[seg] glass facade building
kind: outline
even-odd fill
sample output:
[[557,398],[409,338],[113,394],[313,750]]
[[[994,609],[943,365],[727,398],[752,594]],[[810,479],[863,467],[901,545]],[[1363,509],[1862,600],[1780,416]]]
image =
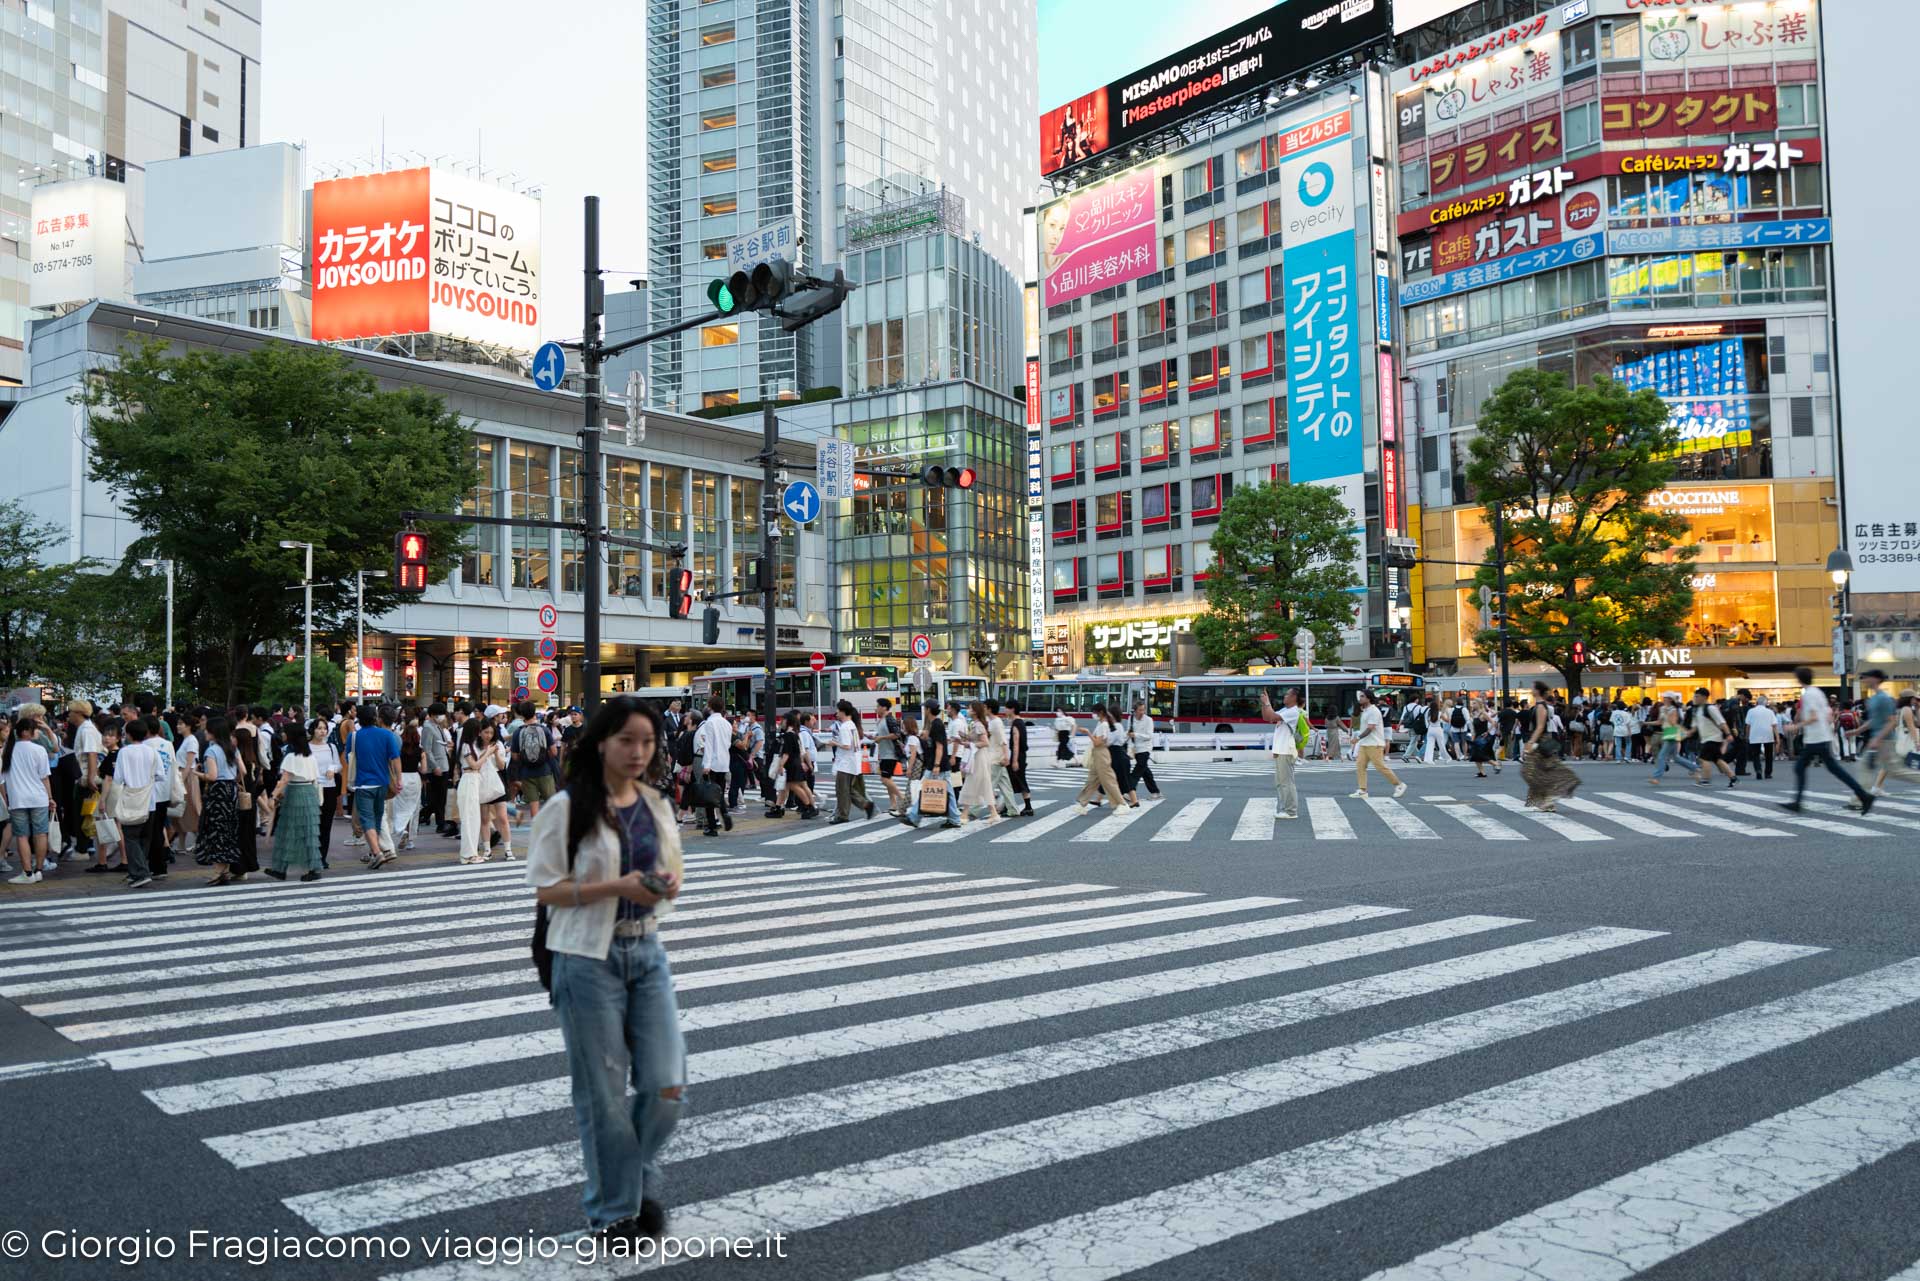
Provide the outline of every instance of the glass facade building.
[[[854,498],[833,505],[834,627],[843,654],[904,658],[913,632],[929,633],[936,661],[957,670],[1011,671],[1001,656],[1014,651],[1028,624],[1024,486],[1020,466],[1026,408],[1010,394],[1021,346],[1019,285],[1005,268],[968,240],[942,233],[872,246],[848,257],[861,283],[845,307],[849,395],[833,403],[833,431],[855,446],[856,464],[912,473],[911,479],[866,473]],[[929,464],[973,469],[971,490],[926,487],[917,474]]]
[[[863,251],[863,226],[905,203],[941,196],[966,219],[949,229],[969,231],[983,250],[1011,267],[1021,262],[1022,215],[1035,169],[1035,10],[1017,0],[977,0],[964,9],[887,1],[856,5],[810,0],[662,0],[650,7],[648,64],[650,321],[663,326],[705,307],[706,283],[727,273],[726,240],[791,217],[801,238],[800,265],[810,269],[851,260]],[[838,316],[786,335],[775,321],[756,315],[711,325],[653,347],[649,403],[686,412],[847,384]]]

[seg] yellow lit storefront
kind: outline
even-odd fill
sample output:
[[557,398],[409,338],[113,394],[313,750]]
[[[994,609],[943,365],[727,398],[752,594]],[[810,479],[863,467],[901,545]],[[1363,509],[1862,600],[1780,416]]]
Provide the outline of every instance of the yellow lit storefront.
[[[1692,581],[1694,600],[1683,637],[1672,646],[1633,655],[1621,668],[1588,670],[1584,680],[1590,688],[1685,692],[1704,685],[1718,697],[1745,687],[1757,692],[1793,688],[1792,668],[1805,663],[1824,676],[1831,673],[1831,617],[1825,559],[1834,546],[1831,481],[1807,480],[1670,486],[1654,495],[1654,504],[1687,518],[1698,549]],[[1472,640],[1482,625],[1470,568],[1428,563],[1422,575],[1426,658],[1435,668],[1466,677],[1492,671],[1492,665],[1476,653]],[[1421,520],[1421,554],[1430,561],[1480,562],[1493,543],[1482,508],[1456,507],[1424,511]],[[1514,684],[1524,686],[1538,674],[1516,670]]]

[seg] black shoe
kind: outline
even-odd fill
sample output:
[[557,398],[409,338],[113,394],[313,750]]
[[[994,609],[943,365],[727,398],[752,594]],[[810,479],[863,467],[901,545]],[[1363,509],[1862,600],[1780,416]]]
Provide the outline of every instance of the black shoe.
[[1792,802],[1783,802],[1777,802],[1782,809],[1795,813],[1801,812],[1802,807],[1800,803],[1796,801]]
[[717,837],[720,833],[718,828],[709,826],[701,830],[701,834],[706,837]]
[[942,823],[942,827],[948,829],[955,829],[960,828],[961,824],[952,820],[947,820]]
[[88,874],[96,874],[109,872],[115,869],[105,864],[95,864],[83,870]]
[[724,830],[730,832],[733,830],[733,822],[730,811],[722,814],[722,818],[724,826]]
[[865,811],[866,817],[870,820],[874,818],[876,813],[876,807],[872,802],[868,802],[865,806]]
[[664,1205],[656,1200],[643,1198],[638,1212],[634,1220],[642,1237],[657,1239],[664,1237],[668,1222],[668,1216]]
[[319,881],[321,878],[321,873],[317,871],[310,871],[298,879],[303,883]]
[[1033,815],[1034,811],[1030,804],[1020,811],[1017,816],[1024,817]]
[[167,871],[163,870],[152,874],[151,879],[155,881],[166,880],[169,874]]
[[286,871],[272,868],[262,868],[262,873],[266,876],[279,881],[285,881],[287,877]]
[[1860,811],[1863,816],[1869,814],[1877,798],[1871,795],[1869,795],[1862,800]]
[[782,809],[774,808],[769,808],[763,812],[765,817],[771,819],[780,819],[785,817],[786,811]]
[[835,825],[844,823],[848,821],[845,817],[835,817],[829,820],[829,825]]

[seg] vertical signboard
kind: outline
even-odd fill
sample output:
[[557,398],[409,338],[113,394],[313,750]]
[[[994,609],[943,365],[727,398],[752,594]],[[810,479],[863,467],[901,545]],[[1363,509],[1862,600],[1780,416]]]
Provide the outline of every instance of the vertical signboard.
[[1030,648],[1035,651],[1043,650],[1045,641],[1045,525],[1043,517],[1037,510],[1029,515],[1028,525],[1029,549],[1029,608],[1030,614],[1029,637]]
[[1399,532],[1398,514],[1400,501],[1399,486],[1397,411],[1397,385],[1394,357],[1389,349],[1377,352],[1378,366],[1377,373],[1379,412],[1382,529],[1384,534],[1393,535]]
[[98,299],[123,300],[125,296],[126,189],[123,183],[97,178],[37,185],[33,190],[30,203],[29,272],[28,305],[37,308]]
[[429,320],[432,332],[515,350],[532,350],[539,345],[540,204],[533,198],[445,171],[433,171],[430,182],[433,283]]
[[[1354,112],[1349,108],[1284,131],[1280,146],[1284,289],[1292,481],[1325,483],[1342,493],[1364,558],[1364,443],[1361,375],[1362,287],[1356,276],[1363,269],[1357,253],[1353,154]],[[1342,632],[1349,646],[1365,639],[1359,620]]]

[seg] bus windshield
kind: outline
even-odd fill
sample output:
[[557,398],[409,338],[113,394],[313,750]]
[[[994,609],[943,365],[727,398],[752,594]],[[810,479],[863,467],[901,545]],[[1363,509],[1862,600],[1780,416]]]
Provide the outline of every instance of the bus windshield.
[[889,666],[843,666],[838,669],[839,677],[838,688],[842,694],[854,692],[891,692],[897,689],[898,679],[897,669]]

